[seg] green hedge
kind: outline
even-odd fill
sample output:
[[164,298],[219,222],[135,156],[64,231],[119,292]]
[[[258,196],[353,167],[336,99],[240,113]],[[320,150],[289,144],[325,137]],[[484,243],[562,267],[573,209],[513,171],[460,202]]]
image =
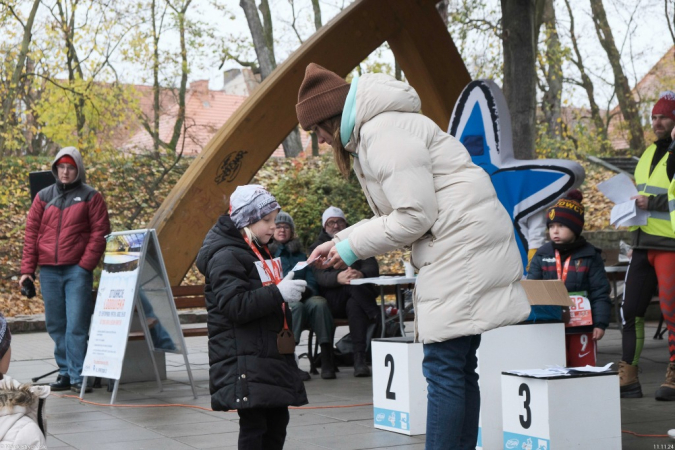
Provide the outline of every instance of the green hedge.
[[331,205],[341,208],[345,213],[348,223],[352,224],[373,215],[359,184],[353,173],[348,180],[344,179],[333,162],[332,152],[318,157],[307,159],[274,159],[269,161],[258,173],[253,182],[261,184],[273,193],[284,211],[293,217],[296,227],[296,233],[306,248],[314,241],[321,230],[321,217],[324,210]]

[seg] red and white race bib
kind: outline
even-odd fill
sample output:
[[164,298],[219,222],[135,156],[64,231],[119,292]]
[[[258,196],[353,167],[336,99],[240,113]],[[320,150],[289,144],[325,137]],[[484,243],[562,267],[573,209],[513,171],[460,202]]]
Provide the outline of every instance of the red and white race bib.
[[564,325],[567,327],[576,327],[593,325],[592,315],[590,301],[586,296],[587,292],[569,292],[570,298],[574,305],[570,307],[570,321]]
[[[280,268],[282,267],[280,258],[274,258],[273,260],[267,259],[263,261],[259,261],[255,262],[256,267],[259,275],[262,282],[263,286],[265,286],[278,283],[278,279],[282,278]],[[265,264],[266,268],[262,265]]]

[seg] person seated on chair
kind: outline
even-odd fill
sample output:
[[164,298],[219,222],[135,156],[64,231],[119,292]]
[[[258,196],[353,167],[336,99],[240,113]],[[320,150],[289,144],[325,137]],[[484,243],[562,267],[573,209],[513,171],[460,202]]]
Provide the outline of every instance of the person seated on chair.
[[[363,260],[359,260],[351,266],[340,270],[331,268],[325,269],[313,268],[314,275],[319,286],[319,292],[327,299],[330,310],[334,317],[347,318],[354,349],[354,377],[369,377],[371,373],[366,361],[367,337],[368,326],[372,323],[378,324],[380,319],[380,312],[376,302],[377,291],[373,285],[350,285],[351,280],[361,278],[379,277],[379,267],[376,259],[372,257]],[[345,229],[348,225],[343,211],[339,208],[331,206],[324,211],[322,218],[322,230],[317,239],[309,248],[310,253],[317,247],[323,243],[329,241],[339,232]]]
[[45,400],[50,395],[50,388],[46,386],[32,386],[28,384],[23,384],[5,375],[9,367],[11,355],[11,334],[5,318],[0,313],[0,449],[46,449],[46,417],[44,408]]
[[[303,294],[302,300],[291,305],[293,324],[293,332],[297,346],[303,329],[313,329],[321,349],[321,378],[326,379],[335,379],[336,375],[332,358],[333,318],[325,298],[318,296],[319,289],[310,267],[306,267],[295,272],[294,279],[307,281],[307,288]],[[280,211],[275,220],[274,242],[269,245],[269,249],[274,257],[281,260],[283,275],[286,276],[295,266],[299,262],[307,260],[306,254],[302,251],[300,240],[295,237],[295,224],[291,216],[287,213]],[[303,382],[311,379],[309,373],[303,371]]]

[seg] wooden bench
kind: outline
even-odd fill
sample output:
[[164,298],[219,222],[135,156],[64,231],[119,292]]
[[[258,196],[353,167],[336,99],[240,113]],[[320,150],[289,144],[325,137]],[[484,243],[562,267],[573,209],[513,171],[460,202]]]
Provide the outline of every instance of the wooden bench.
[[[204,285],[192,285],[190,286],[172,286],[171,289],[177,311],[198,308],[205,308]],[[207,336],[208,334],[206,322],[195,324],[181,324],[181,329],[184,337]],[[144,334],[142,330],[140,331],[134,331],[130,332],[129,337],[131,341],[144,339]]]

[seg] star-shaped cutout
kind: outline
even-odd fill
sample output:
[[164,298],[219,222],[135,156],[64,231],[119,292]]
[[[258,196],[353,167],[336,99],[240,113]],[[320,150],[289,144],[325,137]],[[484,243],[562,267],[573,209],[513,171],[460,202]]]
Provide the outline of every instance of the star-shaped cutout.
[[583,181],[585,173],[581,165],[573,161],[557,159],[518,160],[514,158],[510,115],[501,89],[491,80],[478,80],[472,82],[464,89],[455,106],[450,122],[449,133],[459,139],[468,150],[474,163],[484,169],[490,176],[498,197],[510,216],[514,225],[517,244],[525,267],[527,263],[527,253],[529,248],[528,237],[533,235],[533,227],[545,226],[545,222],[536,220],[537,213],[543,211],[569,190],[578,187]]

